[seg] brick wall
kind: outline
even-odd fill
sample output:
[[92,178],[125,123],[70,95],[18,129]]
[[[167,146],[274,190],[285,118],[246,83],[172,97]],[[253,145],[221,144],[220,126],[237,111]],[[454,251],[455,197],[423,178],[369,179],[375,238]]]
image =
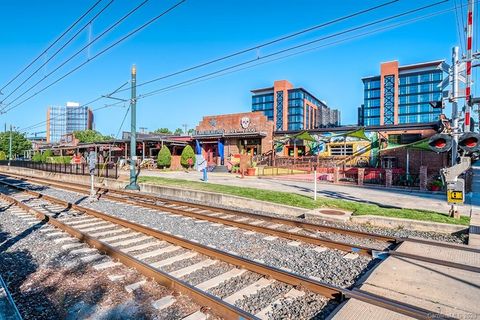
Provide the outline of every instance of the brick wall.
[[[238,146],[238,140],[251,139],[249,135],[242,136],[242,130],[249,132],[253,131],[265,134],[267,136],[261,139],[261,153],[265,153],[272,150],[273,132],[273,122],[268,120],[268,119],[262,112],[258,111],[256,112],[252,112],[229,114],[210,116],[205,116],[196,127],[196,131],[203,131],[224,130],[226,134],[232,131],[237,132],[235,137],[231,137],[225,138],[225,155],[239,153]],[[250,118],[250,124],[246,129],[242,128],[241,121],[245,117]],[[203,138],[199,137],[200,141]]]

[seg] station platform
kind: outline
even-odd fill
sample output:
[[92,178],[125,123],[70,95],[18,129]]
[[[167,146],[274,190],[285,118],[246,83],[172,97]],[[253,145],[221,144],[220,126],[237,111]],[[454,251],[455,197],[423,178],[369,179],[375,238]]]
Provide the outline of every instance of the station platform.
[[[435,264],[401,257],[389,256],[386,260],[373,269],[358,287],[359,289],[392,299],[431,311],[433,319],[435,312],[453,318],[464,319],[480,319],[480,304],[478,298],[480,294],[480,273]],[[396,251],[473,266],[480,267],[480,252],[460,250],[466,246],[458,245],[458,248],[449,248],[410,242],[404,242]],[[371,305],[361,301],[350,299],[339,306],[329,319],[339,320],[362,319],[368,320],[393,319],[403,320],[412,318],[386,309]]]

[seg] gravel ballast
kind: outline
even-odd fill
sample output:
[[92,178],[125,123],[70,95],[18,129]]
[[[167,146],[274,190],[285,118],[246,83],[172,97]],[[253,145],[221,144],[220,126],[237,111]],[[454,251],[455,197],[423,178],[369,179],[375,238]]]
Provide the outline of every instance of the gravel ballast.
[[316,246],[304,244],[297,246],[287,245],[291,241],[280,238],[270,241],[264,239],[267,235],[258,233],[246,235],[243,229],[229,230],[223,226],[217,226],[211,223],[198,223],[196,219],[189,220],[179,219],[179,217],[168,214],[157,214],[150,210],[134,207],[103,199],[95,202],[89,202],[86,196],[53,188],[43,188],[42,193],[132,221],[143,224],[161,231],[167,231],[175,235],[180,235],[190,240],[194,240],[206,245],[212,245],[225,251],[229,251],[252,260],[258,260],[275,267],[286,269],[305,276],[318,278],[330,284],[345,287],[351,286],[360,275],[364,272],[366,268],[372,266],[370,257],[360,256],[353,260],[342,258],[347,253],[336,250],[326,250],[322,252],[315,251]]
[[[145,285],[131,293],[126,292],[124,288],[128,284],[145,279],[140,274],[121,265],[116,267],[103,270],[96,270],[92,268],[93,263],[84,263],[79,259],[89,254],[71,255],[70,250],[62,249],[63,244],[78,243],[75,239],[57,244],[43,230],[52,228],[52,232],[60,232],[38,220],[38,223],[30,225],[12,211],[21,212],[19,208],[13,206],[7,210],[8,205],[0,202],[0,212],[2,219],[0,220],[1,238],[0,272],[4,278],[23,319],[80,319],[84,318],[107,319],[177,319],[178,317],[158,313],[151,305],[152,301],[172,293],[169,289],[163,287],[152,281],[147,281]],[[184,303],[174,306],[175,314],[185,316],[200,309],[187,298]],[[109,274],[123,274],[125,278],[114,282],[108,279]],[[85,244],[73,249],[88,248]],[[99,262],[110,260],[106,255]]]

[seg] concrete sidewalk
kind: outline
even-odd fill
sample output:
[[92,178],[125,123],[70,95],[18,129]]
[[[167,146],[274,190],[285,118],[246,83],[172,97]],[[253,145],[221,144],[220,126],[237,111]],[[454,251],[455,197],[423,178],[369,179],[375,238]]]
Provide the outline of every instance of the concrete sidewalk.
[[[381,206],[429,210],[444,213],[448,213],[450,207],[446,201],[446,196],[443,194],[434,194],[425,192],[402,190],[362,187],[324,183],[319,183],[317,193],[319,196],[337,199],[351,200],[360,202],[377,204]],[[313,183],[309,182],[291,181],[274,179],[251,177],[246,177],[242,179],[237,175],[224,173],[208,173],[208,182],[211,183],[249,187],[275,191],[292,192],[313,197]],[[183,171],[169,172],[149,171],[143,170],[140,176],[155,176],[195,181],[201,181],[202,175],[200,172],[191,171],[187,173]],[[463,215],[470,215],[470,211],[472,203],[459,207]],[[476,207],[480,210],[480,204],[474,202]]]

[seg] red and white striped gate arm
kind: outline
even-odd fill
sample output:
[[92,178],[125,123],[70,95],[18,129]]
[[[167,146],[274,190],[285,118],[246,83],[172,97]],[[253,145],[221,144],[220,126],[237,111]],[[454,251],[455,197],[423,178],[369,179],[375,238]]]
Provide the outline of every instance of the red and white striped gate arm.
[[472,58],[472,53],[473,31],[473,20],[474,0],[468,0],[467,26],[467,41],[466,64],[466,88],[465,92],[466,96],[465,119],[464,126],[464,132],[470,132],[470,124],[471,102],[471,80]]

